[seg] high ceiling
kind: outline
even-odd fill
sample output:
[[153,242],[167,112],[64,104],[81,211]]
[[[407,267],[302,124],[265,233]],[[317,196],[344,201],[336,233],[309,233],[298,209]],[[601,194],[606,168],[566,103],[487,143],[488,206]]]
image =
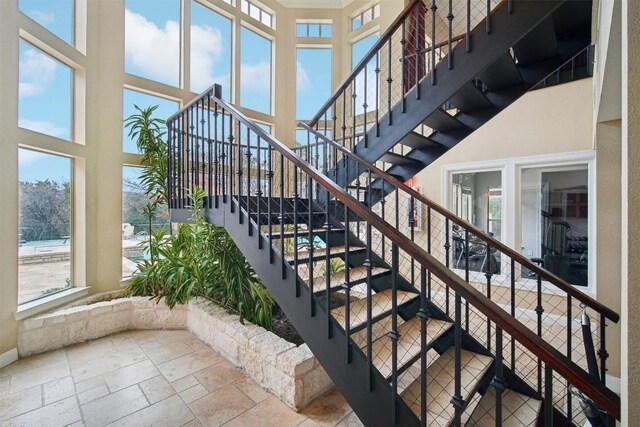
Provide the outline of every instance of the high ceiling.
[[286,7],[293,8],[311,8],[315,9],[324,8],[342,8],[350,3],[355,0],[276,0],[281,4]]

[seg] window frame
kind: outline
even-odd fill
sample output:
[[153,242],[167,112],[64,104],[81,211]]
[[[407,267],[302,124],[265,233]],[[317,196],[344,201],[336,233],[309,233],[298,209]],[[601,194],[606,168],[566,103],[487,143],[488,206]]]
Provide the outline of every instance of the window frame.
[[[521,206],[521,196],[522,192],[521,177],[522,169],[539,168],[554,168],[586,165],[588,177],[588,188],[587,193],[590,202],[588,208],[588,286],[571,285],[585,293],[595,297],[597,290],[596,270],[597,258],[596,179],[596,162],[595,151],[589,150],[563,153],[491,160],[467,163],[449,164],[441,166],[441,205],[447,207],[451,204],[451,190],[452,174],[462,173],[500,170],[502,174],[502,243],[512,248],[518,248],[522,245]],[[516,280],[516,288],[530,290],[535,284],[525,283],[519,276]],[[556,293],[554,285],[543,286],[543,292],[552,294]],[[499,279],[495,281],[495,286],[508,286],[500,283]]]

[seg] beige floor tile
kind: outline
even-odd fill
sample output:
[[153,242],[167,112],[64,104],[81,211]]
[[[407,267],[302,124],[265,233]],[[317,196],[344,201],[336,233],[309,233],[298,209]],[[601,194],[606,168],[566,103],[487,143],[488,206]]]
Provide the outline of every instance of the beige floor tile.
[[102,426],[126,416],[149,406],[148,402],[139,387],[135,385],[117,392],[95,400],[86,404],[82,405],[82,411],[84,415],[84,419],[87,426]]
[[74,380],[78,382],[116,370],[142,361],[148,359],[141,349],[132,348],[119,352],[95,358],[71,367]]
[[103,376],[96,376],[82,381],[76,382],[76,393],[82,393],[89,390],[96,388],[100,386],[106,386],[106,382]]
[[173,396],[123,418],[108,425],[123,427],[127,426],[136,427],[169,427],[180,426],[196,418],[185,403],[177,396]]
[[160,330],[154,331],[154,335],[155,335],[158,341],[166,344],[194,337],[192,333],[186,330],[182,329],[177,329],[175,330]]
[[271,396],[247,411],[238,416],[225,425],[229,427],[262,426],[260,427],[295,427],[307,418],[303,415],[297,413],[288,407],[275,397]]
[[180,396],[185,403],[190,403],[208,394],[209,392],[203,385],[199,384],[194,386],[179,393]]
[[219,426],[232,419],[254,406],[254,402],[245,395],[233,385],[227,385],[190,404],[189,405],[192,411],[200,420],[204,425],[212,427]]
[[44,401],[45,405],[67,398],[76,394],[75,386],[71,376],[68,376],[63,378],[47,383],[43,385]]
[[182,427],[202,427],[203,425],[201,421],[196,418],[193,419],[193,420],[183,425]]
[[266,391],[259,386],[252,380],[248,378],[244,377],[234,383],[235,386],[250,398],[256,403],[261,402],[272,395]]
[[334,426],[350,412],[352,411],[350,407],[344,398],[338,390],[334,390],[325,396],[318,399],[302,411],[302,413],[322,426]]
[[129,331],[129,336],[139,345],[146,344],[152,345],[152,343],[157,343],[158,341],[154,330],[140,330],[136,331]]
[[170,383],[174,390],[178,393],[194,386],[201,383],[192,375],[188,375]]
[[298,424],[298,426],[296,427],[319,427],[321,426],[314,421],[308,418],[306,418],[302,423]]
[[119,334],[113,335],[109,337],[117,351],[125,350],[125,349],[138,346],[137,342],[133,338],[129,333],[123,333]]
[[145,352],[151,361],[157,365],[194,352],[191,346],[183,341],[177,341],[169,343],[160,343],[152,349],[147,349]]
[[38,408],[42,406],[42,396],[41,387],[37,386],[32,389],[24,391],[1,398],[0,399],[0,421],[17,416],[24,413]]
[[14,418],[8,420],[2,424],[6,426],[43,427],[49,427],[66,426],[70,424],[81,420],[81,413],[75,396],[67,398],[26,413]]
[[197,338],[194,336],[181,340],[189,346],[190,346],[193,351],[195,352],[206,349],[209,349],[209,347]]
[[146,397],[148,401],[152,404],[165,399],[171,396],[175,395],[175,391],[162,375],[159,375],[155,377],[142,382],[139,385]]
[[222,361],[224,359],[220,355],[212,350],[203,350],[198,352],[183,356],[165,363],[158,365],[158,368],[169,382],[174,381],[188,375],[192,374]]
[[12,375],[11,380],[10,393],[14,393],[31,388],[35,386],[50,382],[64,377],[70,375],[70,369],[67,361],[64,360],[57,363],[40,367]]
[[64,350],[57,350],[45,353],[18,360],[0,370],[0,377],[4,377],[25,372],[30,370],[57,364],[68,359]]
[[354,412],[352,412],[349,414],[336,425],[336,427],[363,427],[363,424]]
[[159,375],[160,373],[151,361],[145,359],[144,361],[118,369],[108,373],[105,377],[106,382],[111,392],[117,391]]
[[86,361],[104,356],[115,352],[116,348],[113,344],[112,340],[108,339],[101,339],[98,341],[92,341],[76,344],[66,348],[66,353],[71,367],[76,366]]
[[78,400],[81,405],[85,404],[105,396],[109,394],[109,390],[105,384],[103,384],[97,387],[83,392],[78,394]]
[[227,361],[224,360],[220,362],[194,374],[194,377],[210,391],[213,391],[238,380],[244,377],[243,371],[237,368]]
[[1,398],[8,395],[9,394],[10,386],[10,381],[11,377],[10,376],[0,377],[0,398]]

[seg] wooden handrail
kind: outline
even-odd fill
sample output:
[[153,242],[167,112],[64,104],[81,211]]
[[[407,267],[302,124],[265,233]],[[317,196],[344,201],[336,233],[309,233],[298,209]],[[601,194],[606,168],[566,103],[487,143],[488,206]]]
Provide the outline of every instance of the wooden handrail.
[[593,377],[520,322],[516,320],[504,310],[433,257],[353,197],[344,189],[297,156],[289,147],[265,132],[238,110],[221,99],[214,96],[214,101],[230,112],[233,116],[270,144],[274,150],[279,153],[329,192],[349,209],[381,232],[407,254],[421,264],[463,298],[473,305],[497,326],[510,335],[588,397],[597,405],[616,419],[620,419],[620,401],[618,396],[598,381],[594,381]]
[[366,161],[354,153],[323,135],[304,123],[299,121],[298,125],[339,150],[346,156],[368,168],[382,179],[388,182],[393,186],[402,190],[454,223],[468,230],[489,245],[515,260],[524,266],[595,311],[616,323],[620,320],[619,314],[587,295],[557,276],[539,266],[501,242],[493,238],[474,225],[460,218],[443,207],[429,199],[424,195],[405,185],[399,180]]
[[333,93],[329,99],[325,102],[315,115],[309,122],[312,125],[316,124],[317,122],[324,113],[347,87],[356,76],[378,52],[383,45],[390,39],[392,35],[402,22],[411,12],[417,4],[423,0],[412,0],[403,10],[390,25],[372,47],[369,51],[353,69],[349,75],[343,81]]

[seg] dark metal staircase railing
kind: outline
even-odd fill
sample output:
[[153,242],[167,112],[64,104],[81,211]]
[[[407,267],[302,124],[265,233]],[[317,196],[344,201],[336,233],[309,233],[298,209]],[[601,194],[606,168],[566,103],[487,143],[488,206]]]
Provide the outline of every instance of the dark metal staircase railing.
[[[544,340],[552,344],[565,356],[584,370],[593,374],[595,359],[591,360],[591,349],[596,348],[600,363],[596,378],[606,385],[606,363],[609,355],[606,346],[606,321],[619,322],[618,314],[578,289],[470,223],[462,219],[396,178],[361,158],[304,123],[297,123],[310,134],[308,145],[295,147],[295,152],[303,159],[313,163],[323,158],[322,166],[328,171],[342,171],[338,164],[357,169],[357,180],[347,188],[347,192],[366,206],[375,206],[377,215],[390,224],[396,224],[396,229],[429,253]],[[542,364],[531,355],[518,349],[512,338],[503,354],[510,369],[539,391],[543,374]],[[564,383],[555,388],[558,401],[564,401],[568,418],[572,420],[580,411],[577,397],[570,392],[568,384]],[[470,333],[491,351],[495,339],[491,324],[478,324]],[[447,294],[432,293],[431,301],[447,313],[451,312],[453,302]],[[402,260],[400,267],[414,280],[419,267],[413,261]],[[590,326],[590,336],[584,335],[583,316],[589,312],[596,315],[597,323]],[[466,322],[473,322],[474,312],[465,306]],[[532,373],[524,359],[535,362]],[[341,180],[329,172],[326,176],[336,182]],[[383,240],[381,248],[383,258],[386,251]],[[368,182],[370,176],[376,177],[372,183]]]
[[[400,191],[411,195],[408,203],[415,203],[417,197],[396,185],[393,199],[395,218],[373,212],[361,199],[373,197],[375,179],[390,180],[384,174],[369,167],[354,195],[298,156],[288,147],[265,132],[221,98],[219,86],[210,89],[168,120],[171,219],[185,222],[189,216],[189,194],[196,185],[205,189],[208,195],[204,202],[210,222],[225,226],[362,421],[369,425],[427,425],[439,419],[459,425],[470,416],[470,424],[486,399],[490,401],[490,415],[500,425],[513,411],[508,402],[515,391],[525,401],[537,403],[543,423],[577,422],[563,400],[568,385],[581,391],[612,417],[619,418],[618,397],[524,322],[526,318],[501,307],[498,288],[512,291],[513,287],[495,285],[493,273],[487,275],[487,289],[474,287],[451,268],[450,246],[443,257],[436,245],[437,234],[420,245],[413,225],[408,235],[402,224]],[[435,220],[439,210],[429,205],[428,219]],[[465,246],[476,231],[467,227]],[[447,225],[440,230],[450,230],[449,218],[443,217]],[[450,238],[450,232],[441,232],[442,239]],[[482,395],[479,403],[473,398]]]

